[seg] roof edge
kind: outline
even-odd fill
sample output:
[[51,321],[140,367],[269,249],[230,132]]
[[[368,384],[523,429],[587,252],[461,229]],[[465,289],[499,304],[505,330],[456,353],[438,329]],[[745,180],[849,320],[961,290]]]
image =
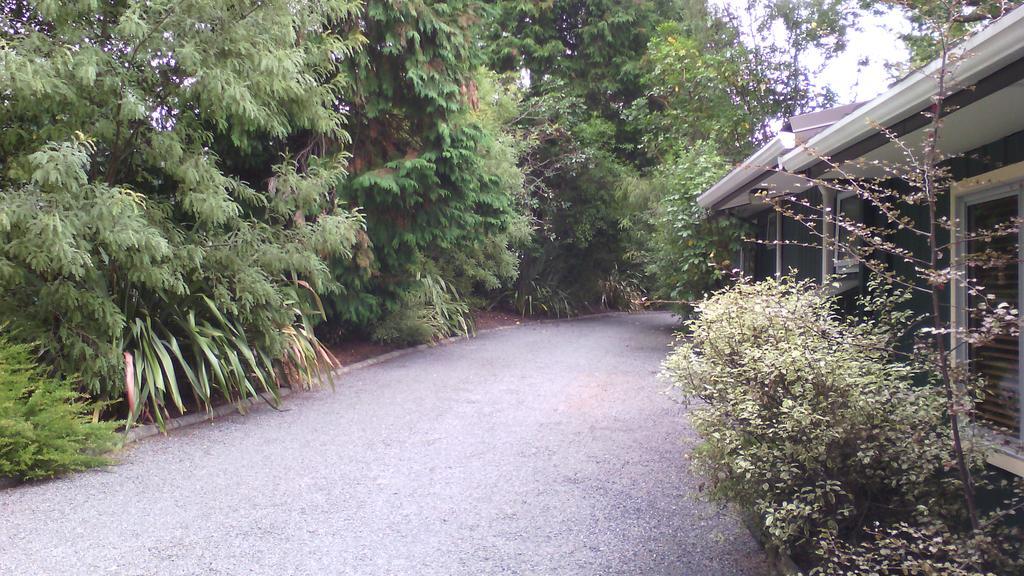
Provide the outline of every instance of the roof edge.
[[698,196],[697,201],[700,206],[707,209],[713,209],[732,194],[743,187],[752,183],[777,164],[781,155],[786,150],[779,139],[775,137],[737,166],[713,186]]
[[[713,210],[741,189],[755,185],[778,167],[788,172],[801,172],[810,168],[822,159],[847,149],[879,133],[878,126],[889,126],[921,112],[929,106],[936,90],[933,74],[941,67],[939,61],[935,60],[905,77],[885,92],[864,103],[802,144],[792,149],[785,148],[777,136],[768,142],[697,198],[698,205]],[[951,80],[960,86],[960,90],[969,89],[971,84],[1024,57],[1024,6],[1005,15],[965,42],[960,50],[966,55],[957,65]]]
[[[939,70],[940,62],[936,60],[911,74],[883,93],[812,138],[807,143],[792,150],[781,159],[782,167],[788,171],[798,172],[809,168],[825,157],[835,154],[879,132],[877,126],[888,126],[921,112],[930,105],[937,88],[933,75]],[[961,90],[968,89],[971,84],[1024,56],[1024,9],[1018,8],[1004,16],[968,40],[961,49],[965,55],[951,74],[951,79]]]

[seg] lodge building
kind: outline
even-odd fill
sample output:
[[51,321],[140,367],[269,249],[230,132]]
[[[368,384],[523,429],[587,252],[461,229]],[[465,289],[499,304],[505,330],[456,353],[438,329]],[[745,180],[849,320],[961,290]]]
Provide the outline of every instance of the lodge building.
[[[828,223],[837,219],[890,228],[889,239],[919,255],[928,251],[919,235],[892,225],[873,203],[850,191],[848,186],[829,186],[828,181],[870,180],[898,191],[904,184],[885,168],[905,161],[903,146],[920,151],[933,109],[940,63],[935,62],[902,78],[886,92],[871,100],[789,118],[776,136],[699,197],[699,204],[713,213],[727,213],[751,223],[757,241],[748,243],[739,256],[740,267],[756,280],[793,271],[797,276],[824,282],[848,301],[867,290],[868,267],[845,249],[848,229]],[[938,147],[952,176],[952,183],[941,196],[941,211],[954,222],[953,233],[963,240],[973,233],[1024,215],[1024,9],[1017,9],[998,20],[963,44],[961,57],[945,76],[953,88],[946,97]],[[994,465],[1024,477],[1024,413],[1022,409],[1021,336],[1002,336],[986,346],[955,346],[960,361],[967,361],[986,378],[990,390],[978,408],[979,417],[999,430],[1000,448],[989,460]],[[1024,310],[1019,287],[1023,230],[1004,240],[994,247],[1012,256],[1013,264],[971,268],[969,274],[999,300]],[[973,304],[962,285],[947,291],[952,323],[967,322],[963,310]],[[894,273],[907,275],[910,264],[893,255],[877,254]],[[901,206],[901,211],[915,219],[927,218],[926,206]],[[950,257],[957,258],[957,251],[978,249],[972,242],[953,239]],[[928,311],[928,295],[917,295],[912,305]],[[815,211],[832,210],[833,217],[815,217]],[[791,216],[803,211],[810,217],[802,222]],[[778,211],[772,202],[781,202],[786,208]]]

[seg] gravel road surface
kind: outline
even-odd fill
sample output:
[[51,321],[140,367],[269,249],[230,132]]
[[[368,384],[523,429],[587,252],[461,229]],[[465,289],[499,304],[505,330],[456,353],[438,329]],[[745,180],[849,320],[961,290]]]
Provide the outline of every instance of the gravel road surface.
[[233,416],[139,443],[122,452],[118,466],[53,481],[0,490],[0,575],[435,575],[767,575],[766,557],[732,513],[702,499],[684,456],[697,440],[687,424],[686,409],[668,397],[656,376],[675,325],[667,313],[647,313],[528,325],[484,334],[478,338],[420,351],[342,376],[335,389],[292,396],[280,412],[264,409],[243,417]]

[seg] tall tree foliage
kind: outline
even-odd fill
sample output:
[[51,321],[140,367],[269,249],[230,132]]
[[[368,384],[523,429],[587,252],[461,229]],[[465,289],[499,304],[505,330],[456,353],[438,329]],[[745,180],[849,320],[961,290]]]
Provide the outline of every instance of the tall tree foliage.
[[733,28],[741,32],[743,42],[758,73],[768,77],[774,90],[773,98],[780,101],[782,115],[790,116],[804,112],[810,107],[830,103],[836,96],[829,87],[818,85],[816,75],[830,59],[846,49],[846,31],[857,23],[857,5],[850,0],[747,0],[745,5],[725,5],[711,10],[714,19],[725,21]]
[[[515,220],[514,187],[491,170],[500,131],[479,120],[479,26],[486,10],[481,3],[469,0],[427,1],[370,0],[360,23],[368,43],[348,65],[353,90],[349,100],[353,145],[352,174],[338,194],[365,214],[372,258],[338,267],[339,278],[351,288],[332,302],[338,324],[365,329],[392,316],[409,313],[408,306],[424,306],[423,293],[432,283],[472,288],[459,278],[509,276],[515,269],[498,269],[509,257],[505,238]],[[446,290],[446,299],[459,299],[458,295]]]
[[688,303],[700,299],[708,289],[721,283],[738,264],[732,259],[741,247],[746,227],[738,220],[724,216],[712,217],[697,204],[697,197],[713,185],[728,169],[728,164],[709,140],[695,143],[689,150],[678,151],[633,189],[634,196],[641,196],[633,230],[636,236],[650,292],[654,299],[680,303]]
[[528,205],[536,230],[533,241],[521,251],[520,273],[513,296],[514,303],[523,312],[543,312],[554,315],[570,313],[585,305],[599,305],[610,280],[628,273],[628,238],[620,225],[630,209],[621,188],[624,182],[636,175],[636,169],[615,155],[614,124],[592,112],[584,100],[563,83],[552,82],[548,89],[527,99],[519,127],[527,148],[523,156],[529,191]]
[[630,220],[649,284],[656,298],[688,302],[719,283],[736,263],[731,258],[740,245],[743,223],[723,216],[712,217],[696,205],[696,197],[760,144],[774,136],[772,125],[789,116],[831,103],[835,96],[828,90],[817,90],[809,80],[815,71],[808,63],[810,51],[827,58],[843,49],[850,18],[844,15],[841,0],[800,3],[752,0],[743,14],[697,2],[687,4],[680,20],[661,23],[651,40],[641,70],[645,95],[633,102],[626,115],[639,134],[640,149],[652,167],[631,189],[634,203],[643,216]]
[[[309,309],[296,282],[327,292],[336,287],[323,256],[348,254],[361,223],[355,213],[330,210],[330,191],[344,175],[345,159],[337,154],[295,163],[288,148],[289,135],[298,132],[345,140],[340,69],[359,45],[359,35],[335,33],[339,21],[351,21],[359,5],[348,0],[308,2],[278,1],[27,2],[6,0],[0,24],[0,230],[0,309],[30,337],[43,343],[45,357],[63,374],[78,375],[90,394],[119,398],[126,384],[157,419],[172,405],[183,411],[191,395],[202,404],[218,393],[233,399],[251,397],[260,389],[275,391],[274,362],[309,343],[301,316]],[[274,158],[259,180],[249,179],[223,159],[249,155]],[[135,362],[126,379],[124,352]]]
[[832,100],[829,91],[813,89],[809,53],[828,56],[842,50],[848,24],[844,0],[797,3],[775,0],[751,0],[743,12],[697,0],[657,0],[623,3],[600,0],[498,1],[488,38],[491,66],[521,73],[527,90],[520,127],[528,148],[523,157],[537,230],[536,241],[524,251],[516,301],[521,304],[537,298],[582,304],[609,303],[609,290],[620,293],[641,281],[663,299],[697,294],[715,283],[727,249],[735,246],[740,229],[735,222],[706,222],[706,215],[692,204],[700,191],[696,183],[707,183],[771,135],[771,122]]
[[517,306],[559,313],[584,305],[597,305],[621,298],[610,296],[632,281],[629,240],[621,225],[630,210],[622,191],[622,183],[634,178],[646,161],[638,152],[639,132],[624,112],[642,94],[641,63],[650,38],[658,24],[674,13],[676,1],[609,2],[602,0],[543,1],[500,0],[494,3],[494,16],[488,28],[487,49],[490,63],[496,70],[521,74],[526,91],[518,128],[526,147],[522,164],[527,176],[531,213],[536,229],[535,241],[522,251],[521,273],[513,295]]
[[1022,4],[1019,0],[972,0],[968,2],[950,2],[943,0],[865,0],[861,2],[869,9],[883,12],[894,9],[908,18],[911,25],[910,30],[901,36],[911,52],[911,60],[908,64],[913,67],[920,67],[941,56],[942,42],[935,36],[933,23],[937,20],[945,20],[950,23],[951,33],[954,38],[962,38],[977,32]]
[[823,62],[845,49],[845,34],[853,19],[845,14],[842,0],[806,3],[752,0],[743,14],[698,3],[689,4],[679,20],[662,23],[651,38],[641,70],[640,83],[644,88],[643,97],[633,101],[628,116],[642,134],[645,153],[659,161],[704,139],[713,143],[717,151],[730,161],[739,161],[757,146],[774,136],[772,122],[835,102],[835,96],[828,87],[816,87],[811,78],[818,70],[810,63],[812,53]]
[[679,13],[680,2],[673,0],[640,0],[628,2],[609,0],[500,0],[495,3],[498,9],[492,24],[489,49],[493,66],[499,71],[526,70],[535,94],[549,91],[552,79],[560,83],[560,89],[581,100],[589,112],[614,124],[614,149],[625,158],[634,159],[631,152],[632,134],[622,115],[623,110],[643,93],[640,62],[658,25]]

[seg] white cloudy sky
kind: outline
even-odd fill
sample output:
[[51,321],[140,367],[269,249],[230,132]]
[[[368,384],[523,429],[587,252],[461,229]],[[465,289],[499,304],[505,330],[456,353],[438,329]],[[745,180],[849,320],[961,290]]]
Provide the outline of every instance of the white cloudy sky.
[[[819,76],[822,84],[830,86],[839,94],[841,103],[870,99],[885,91],[892,80],[891,72],[885,64],[904,64],[909,58],[908,51],[898,36],[900,32],[905,32],[910,28],[907,22],[899,13],[891,12],[885,15],[861,14],[859,29],[850,31],[848,38],[848,48],[845,53],[827,63]],[[866,60],[866,65],[859,66],[860,60]]]
[[[825,63],[821,56],[812,54],[807,63],[812,69],[824,64],[823,68],[816,78],[819,85],[831,87],[839,96],[840,104],[869,99],[885,91],[892,80],[892,73],[886,64],[903,64],[909,59],[907,49],[899,39],[899,33],[908,31],[909,25],[906,20],[899,12],[891,11],[881,15],[864,13],[860,14],[857,27],[848,31],[848,48],[845,53]],[[710,0],[715,4],[730,7],[733,12],[742,17],[747,14],[748,0]],[[780,43],[783,36],[780,30],[778,36]]]

